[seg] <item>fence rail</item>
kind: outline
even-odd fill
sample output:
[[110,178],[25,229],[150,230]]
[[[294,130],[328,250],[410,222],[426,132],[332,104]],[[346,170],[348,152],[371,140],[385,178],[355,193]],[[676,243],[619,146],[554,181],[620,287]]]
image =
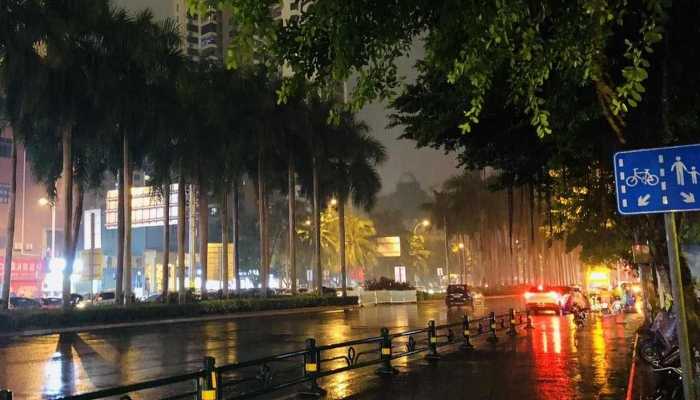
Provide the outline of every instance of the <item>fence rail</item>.
[[[306,339],[304,349],[232,364],[217,366],[213,357],[205,357],[202,369],[194,372],[81,394],[63,397],[62,400],[94,400],[117,396],[122,400],[130,399],[129,395],[149,390],[166,388],[176,393],[160,400],[188,399],[205,400],[242,400],[285,389],[300,386],[303,394],[321,396],[326,392],[319,384],[318,380],[324,377],[356,369],[379,365],[376,373],[382,375],[392,375],[398,372],[391,364],[392,360],[427,352],[426,359],[433,362],[440,360],[439,348],[459,343],[462,350],[473,350],[472,339],[484,335],[489,343],[496,343],[499,339],[498,332],[505,330],[507,335],[516,336],[518,327],[532,328],[532,320],[529,312],[517,312],[512,309],[507,314],[497,315],[492,312],[485,317],[474,319],[465,314],[462,321],[438,325],[430,320],[425,328],[393,333],[383,327],[378,336],[318,346],[313,338]],[[0,389],[0,400],[12,400],[12,392]],[[459,329],[461,337],[459,341],[455,332]]]

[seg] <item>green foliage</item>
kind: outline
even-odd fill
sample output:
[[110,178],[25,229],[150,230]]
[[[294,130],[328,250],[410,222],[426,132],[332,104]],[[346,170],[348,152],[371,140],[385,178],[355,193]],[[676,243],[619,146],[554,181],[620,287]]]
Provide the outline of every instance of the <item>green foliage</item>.
[[[364,0],[325,0],[304,5],[302,14],[282,23],[271,10],[278,6],[274,0],[189,0],[192,6],[226,6],[233,10],[233,21],[238,26],[242,41],[262,54],[272,54],[278,65],[286,63],[295,75],[287,80],[282,90],[283,99],[295,86],[291,81],[313,78],[315,86],[330,97],[338,82],[355,75],[357,80],[349,106],[356,110],[369,100],[392,97],[401,82],[395,64],[397,59],[408,54],[416,41],[422,40],[426,50],[426,61],[441,70],[446,81],[465,90],[465,104],[459,127],[464,132],[470,132],[482,119],[488,95],[500,81],[506,83],[509,103],[526,114],[530,123],[540,137],[553,133],[550,115],[553,104],[543,93],[560,75],[573,85],[596,85],[601,95],[601,106],[613,114],[620,114],[637,105],[645,91],[646,77],[651,66],[647,58],[662,39],[670,1],[648,0],[641,2],[610,2],[598,0],[538,2],[530,3],[514,0],[464,2],[452,0],[398,0],[375,2]],[[626,58],[624,63],[612,63],[609,56]],[[617,38],[627,45],[622,49],[615,49]],[[610,118],[611,124],[619,125],[621,121]]]
[[212,300],[180,305],[174,304],[140,304],[128,308],[119,306],[97,306],[84,309],[67,311],[59,310],[23,311],[0,312],[0,330],[7,332],[35,329],[55,329],[60,328],[142,321],[152,321],[168,319],[220,315],[247,312],[325,306],[340,306],[357,304],[357,297],[305,296],[283,296],[264,298],[239,298],[228,300]]
[[[346,260],[347,266],[366,269],[376,265],[378,256],[375,243],[376,231],[372,220],[348,210],[345,216],[346,250]],[[321,241],[323,264],[327,268],[336,273],[340,270],[338,256],[339,243],[338,226],[339,222],[337,213],[334,209],[330,208],[321,213]],[[310,248],[312,244],[313,232],[310,224],[299,224],[298,231],[301,241]]]

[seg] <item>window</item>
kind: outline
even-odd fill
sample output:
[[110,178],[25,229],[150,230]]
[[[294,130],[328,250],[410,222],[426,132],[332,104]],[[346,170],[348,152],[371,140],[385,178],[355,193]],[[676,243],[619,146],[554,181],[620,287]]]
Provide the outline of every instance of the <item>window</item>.
[[204,25],[203,24],[201,32],[203,34],[202,35],[210,33],[216,33],[217,31],[217,27],[216,23],[208,23]]
[[12,139],[6,138],[0,138],[0,157],[10,158],[11,156],[12,144]]

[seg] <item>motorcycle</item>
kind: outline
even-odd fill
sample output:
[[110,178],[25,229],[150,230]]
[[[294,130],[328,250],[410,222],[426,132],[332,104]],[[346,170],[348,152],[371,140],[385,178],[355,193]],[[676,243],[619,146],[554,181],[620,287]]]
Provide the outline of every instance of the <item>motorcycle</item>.
[[657,385],[653,397],[654,400],[683,400],[684,396],[682,384],[682,371],[680,367],[680,353],[677,347],[659,361],[655,363],[652,370],[657,376]]
[[574,322],[578,328],[582,328],[584,325],[585,321],[587,317],[585,310],[580,307],[576,305],[575,304],[572,308],[572,313]]
[[678,347],[677,336],[677,318],[671,311],[660,311],[656,316],[650,328],[645,332],[646,336],[639,344],[639,356],[645,361],[653,365],[658,364],[663,359],[672,353],[673,350]]

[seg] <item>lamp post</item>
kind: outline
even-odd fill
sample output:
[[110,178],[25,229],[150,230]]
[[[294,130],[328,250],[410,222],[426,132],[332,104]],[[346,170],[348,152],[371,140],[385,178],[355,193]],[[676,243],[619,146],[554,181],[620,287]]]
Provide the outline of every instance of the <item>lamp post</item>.
[[51,245],[50,258],[53,259],[55,258],[55,250],[56,222],[56,218],[55,201],[51,201],[45,198],[39,198],[39,205],[43,207],[44,206],[49,205],[51,208]]
[[464,243],[460,242],[458,245],[460,254],[460,264],[461,269],[460,276],[460,284],[464,284],[465,283],[464,279],[465,267],[465,256],[464,251],[465,253],[465,248]]
[[427,228],[431,225],[431,223],[428,219],[424,219],[416,223],[412,230],[413,235],[415,236],[417,233],[417,231],[420,227]]

